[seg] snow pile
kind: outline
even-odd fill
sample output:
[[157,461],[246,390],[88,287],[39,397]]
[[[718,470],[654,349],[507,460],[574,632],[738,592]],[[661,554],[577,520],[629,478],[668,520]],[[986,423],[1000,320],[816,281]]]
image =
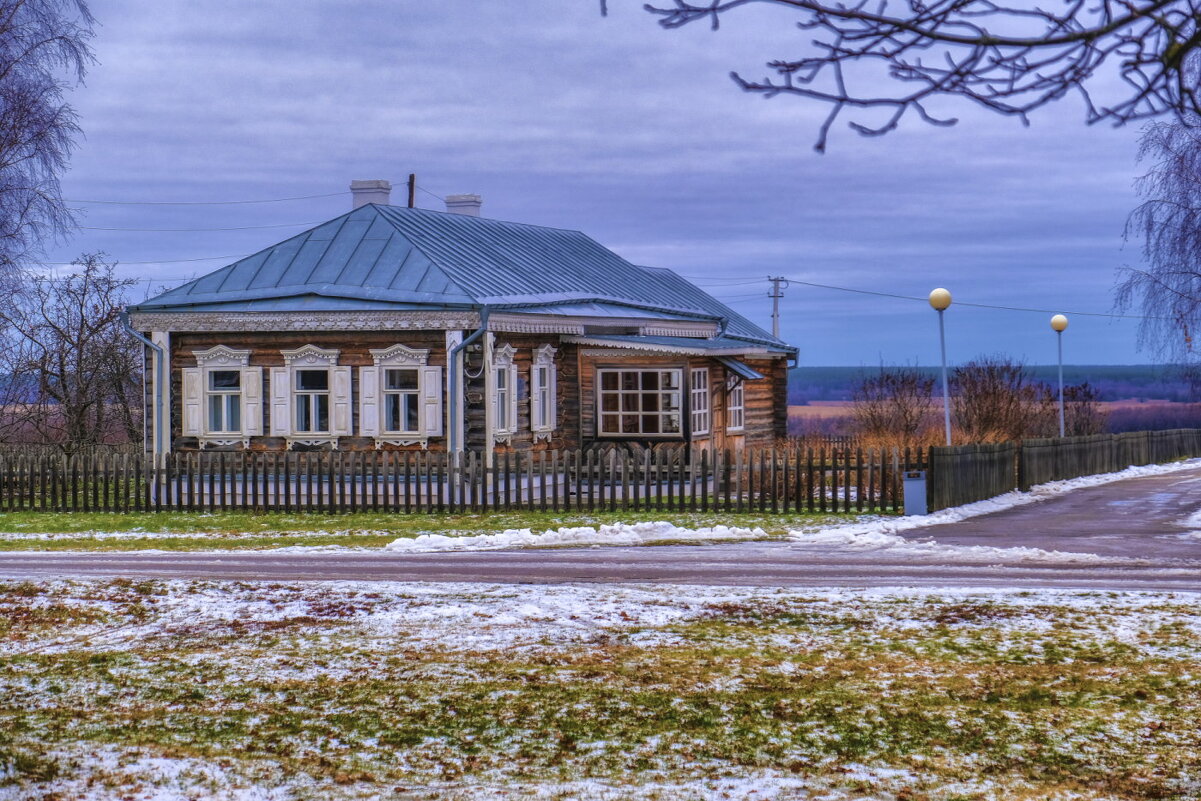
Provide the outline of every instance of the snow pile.
[[752,529],[720,525],[710,528],[684,529],[667,521],[607,525],[557,528],[536,533],[529,529],[509,529],[499,533],[474,536],[449,536],[438,534],[422,534],[415,538],[400,538],[386,545],[384,550],[404,552],[434,552],[458,550],[484,550],[510,548],[601,545],[612,546],[629,546],[668,542],[702,542],[764,539],[770,536],[762,529],[757,527]]
[[992,564],[1021,562],[1092,563],[1110,562],[1115,560],[1089,553],[1051,551],[1029,547],[962,546],[943,544],[932,539],[912,540],[891,532],[890,526],[904,521],[890,520],[808,532],[790,532],[791,549],[813,550],[814,554],[826,557],[842,554],[864,554],[891,559],[919,559],[926,561],[937,560],[944,563]]
[[[1163,465],[1134,466],[1112,473],[1095,475],[1037,485],[1027,492],[1014,491],[989,499],[928,514],[893,518],[869,517],[859,522],[816,530],[792,530],[787,537],[801,547],[812,547],[826,554],[841,550],[852,553],[870,552],[895,558],[934,557],[959,561],[992,563],[999,561],[1045,561],[1077,563],[1111,561],[1097,555],[1044,550],[1025,547],[997,548],[982,546],[961,546],[943,545],[931,539],[911,540],[900,536],[901,532],[956,522],[1054,498],[1075,490],[1132,478],[1160,475],[1201,466],[1201,458]],[[1201,511],[1180,524],[1201,528]]]

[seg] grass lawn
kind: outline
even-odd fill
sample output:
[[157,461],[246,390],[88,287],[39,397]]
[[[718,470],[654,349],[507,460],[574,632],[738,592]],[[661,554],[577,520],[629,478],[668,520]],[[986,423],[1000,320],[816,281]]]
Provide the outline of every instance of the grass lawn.
[[780,515],[743,513],[613,512],[567,513],[516,511],[481,514],[391,514],[387,513],[307,514],[226,512],[204,513],[0,513],[0,550],[129,550],[151,548],[166,550],[253,549],[333,545],[378,548],[400,537],[415,537],[421,534],[468,536],[528,528],[537,531],[573,526],[594,526],[654,519],[693,529],[721,525],[764,530],[768,536],[783,536],[789,529],[809,529],[853,519],[852,515]]
[[519,799],[886,799],[893,801],[1196,799],[1201,793],[1201,597],[1188,595],[1054,591],[808,591],[703,587],[416,585],[393,583],[65,582],[0,582],[0,797],[10,801],[86,799]]

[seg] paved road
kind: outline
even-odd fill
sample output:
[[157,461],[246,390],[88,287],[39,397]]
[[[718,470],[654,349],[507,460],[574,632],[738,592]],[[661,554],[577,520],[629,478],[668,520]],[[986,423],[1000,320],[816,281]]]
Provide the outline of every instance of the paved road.
[[375,552],[306,554],[261,552],[189,553],[0,554],[0,577],[25,578],[104,576],[290,580],[372,580],[506,582],[665,582],[726,585],[861,586],[877,585],[1051,587],[1182,590],[1201,591],[1201,535],[1192,538],[1179,522],[1201,509],[1201,468],[1167,475],[1130,480],[1076,491],[1061,497],[957,523],[905,532],[910,540],[935,540],[944,545],[1036,548],[1102,556],[1101,560],[1067,563],[1057,559],[1031,560],[1017,552],[967,564],[970,553],[940,550],[925,556],[904,549],[860,552],[825,550],[784,542],[691,546],[597,548],[404,555]]

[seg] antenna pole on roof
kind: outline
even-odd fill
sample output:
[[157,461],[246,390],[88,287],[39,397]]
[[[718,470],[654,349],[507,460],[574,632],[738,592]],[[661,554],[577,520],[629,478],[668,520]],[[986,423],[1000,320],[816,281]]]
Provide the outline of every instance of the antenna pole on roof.
[[788,280],[782,277],[769,277],[766,279],[772,283],[772,288],[767,295],[773,300],[772,321],[772,336],[778,339],[780,335],[779,326],[779,299],[783,297],[783,289],[789,286]]
[[416,177],[415,173],[410,173],[408,177],[408,202],[407,204],[408,208],[415,208]]

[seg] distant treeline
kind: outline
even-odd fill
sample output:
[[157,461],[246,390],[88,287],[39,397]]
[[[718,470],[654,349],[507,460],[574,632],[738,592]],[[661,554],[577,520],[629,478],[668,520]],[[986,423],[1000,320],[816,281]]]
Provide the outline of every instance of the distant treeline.
[[[1201,402],[1201,381],[1195,378],[1191,383],[1181,369],[1175,366],[1129,365],[1064,365],[1064,382],[1069,385],[1087,382],[1096,389],[1102,401],[1133,399],[1184,402]],[[789,405],[802,405],[816,401],[851,401],[854,387],[863,377],[880,369],[872,367],[802,367],[794,368],[789,374],[788,397]],[[1057,367],[1053,365],[1028,365],[1026,369],[1031,378],[1054,385],[1057,380]],[[935,376],[939,374],[938,367],[918,367],[919,371]]]

